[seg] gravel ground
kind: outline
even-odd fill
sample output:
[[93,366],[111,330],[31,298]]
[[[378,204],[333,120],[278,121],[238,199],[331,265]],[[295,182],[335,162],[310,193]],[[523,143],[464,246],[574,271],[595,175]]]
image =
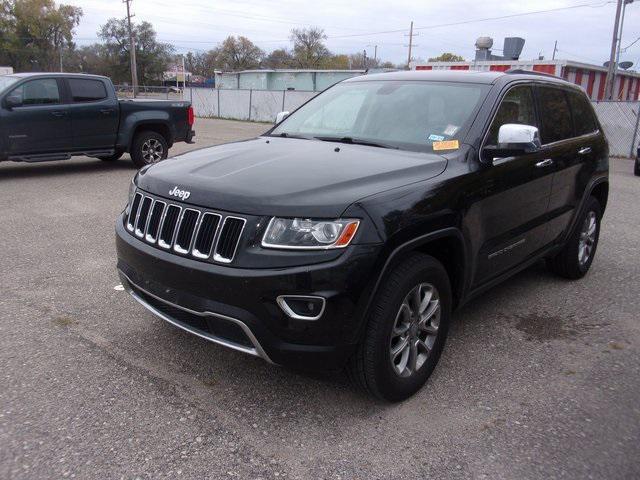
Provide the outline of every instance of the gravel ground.
[[[611,193],[598,252],[590,274],[578,283],[556,279],[538,264],[472,302],[456,314],[446,350],[427,387],[399,406],[377,403],[353,391],[341,375],[302,375],[211,344],[163,323],[117,289],[113,225],[125,202],[129,181],[135,172],[127,158],[111,164],[89,159],[28,165],[0,164],[1,210],[0,345],[0,479],[74,478],[91,479],[122,478],[325,478],[329,479],[380,478],[638,478],[640,474],[640,282],[638,200],[640,179],[633,176],[631,161],[612,160]],[[255,135],[267,129],[268,125],[198,119],[196,145],[179,144],[171,153]]]

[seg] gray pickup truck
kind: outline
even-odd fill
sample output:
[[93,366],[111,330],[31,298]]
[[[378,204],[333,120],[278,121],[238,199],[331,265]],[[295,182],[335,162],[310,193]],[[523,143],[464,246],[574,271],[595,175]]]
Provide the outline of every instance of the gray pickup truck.
[[193,130],[194,115],[190,103],[182,100],[119,100],[110,78],[84,74],[25,73],[0,76],[0,160],[32,162],[63,160],[82,155],[98,158],[105,161],[117,160],[126,152],[130,153],[132,161],[138,168],[165,159],[171,146],[177,142],[191,142],[195,134]]

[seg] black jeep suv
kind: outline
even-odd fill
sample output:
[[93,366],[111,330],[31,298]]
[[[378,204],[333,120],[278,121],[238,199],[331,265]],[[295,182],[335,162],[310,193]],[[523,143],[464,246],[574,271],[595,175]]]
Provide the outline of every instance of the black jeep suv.
[[554,77],[516,71],[504,73],[432,72],[403,72],[364,76],[344,81],[314,98],[258,138],[199,150],[141,170],[132,183],[128,206],[117,222],[118,267],[124,287],[144,306],[168,322],[208,340],[279,364],[310,369],[347,369],[354,381],[375,396],[392,401],[406,399],[421,387],[433,371],[445,343],[452,311],[479,293],[543,258],[553,271],[573,280],[585,276],[594,258],[608,193],[608,145],[591,105],[580,88]]

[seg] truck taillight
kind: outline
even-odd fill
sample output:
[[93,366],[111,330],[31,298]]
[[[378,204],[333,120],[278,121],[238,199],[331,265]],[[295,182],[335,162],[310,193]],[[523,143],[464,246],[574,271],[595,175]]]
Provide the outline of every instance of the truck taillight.
[[194,122],[194,111],[192,106],[189,106],[187,112],[187,118],[188,124],[189,126],[193,126]]

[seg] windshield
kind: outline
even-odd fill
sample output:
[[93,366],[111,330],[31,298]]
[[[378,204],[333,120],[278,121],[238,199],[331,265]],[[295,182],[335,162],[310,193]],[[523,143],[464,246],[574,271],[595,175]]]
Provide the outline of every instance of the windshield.
[[6,88],[15,83],[19,80],[19,78],[7,75],[3,75],[5,76],[0,76],[0,92],[5,90]]
[[[380,146],[410,150],[425,151],[440,150],[444,142],[462,139],[489,87],[485,85],[416,81],[361,81],[341,83],[327,90],[296,111],[270,133],[274,136],[285,136],[311,138],[352,143],[366,143]],[[447,142],[449,146],[457,143]]]

